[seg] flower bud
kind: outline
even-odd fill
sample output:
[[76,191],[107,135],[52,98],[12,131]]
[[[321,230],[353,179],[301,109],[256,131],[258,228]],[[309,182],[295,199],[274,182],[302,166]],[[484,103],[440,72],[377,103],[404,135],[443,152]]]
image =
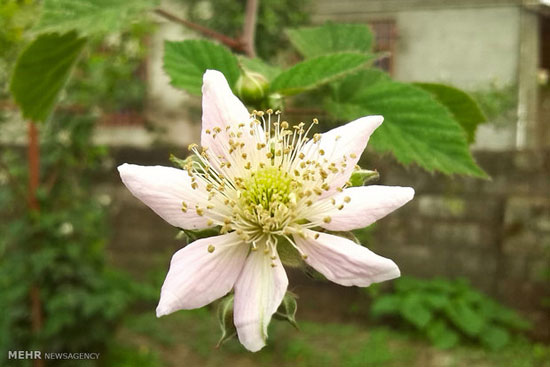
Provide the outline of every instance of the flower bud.
[[245,74],[241,75],[236,85],[236,91],[238,95],[244,102],[248,104],[252,104],[260,102],[266,97],[269,87],[269,83],[267,79],[261,74],[254,72],[245,72]]

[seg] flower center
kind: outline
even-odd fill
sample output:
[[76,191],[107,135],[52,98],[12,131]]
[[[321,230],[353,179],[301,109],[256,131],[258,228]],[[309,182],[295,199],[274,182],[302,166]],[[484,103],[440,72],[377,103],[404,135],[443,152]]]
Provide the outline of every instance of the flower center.
[[233,208],[233,215],[248,228],[248,233],[256,237],[260,237],[264,234],[268,235],[279,232],[281,233],[294,217],[294,210],[296,207],[296,190],[300,185],[300,183],[279,167],[269,166],[257,170],[244,180],[240,191],[238,203]]
[[274,203],[279,204],[287,204],[291,199],[292,191],[292,187],[297,187],[297,182],[291,178],[287,172],[283,172],[279,167],[267,167],[254,172],[244,183],[245,190],[242,195],[243,202],[246,206],[251,207],[261,206],[264,210],[270,210]]

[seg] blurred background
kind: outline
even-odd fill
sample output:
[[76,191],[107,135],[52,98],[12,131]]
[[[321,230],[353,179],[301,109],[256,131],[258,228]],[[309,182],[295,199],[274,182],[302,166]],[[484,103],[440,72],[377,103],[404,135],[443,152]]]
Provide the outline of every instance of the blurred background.
[[[18,54],[27,43],[41,8],[40,0],[0,1],[0,238],[0,361],[0,365],[32,365],[32,361],[5,361],[8,350],[33,349],[103,353],[99,366],[416,366],[421,367],[502,366],[550,366],[550,5],[547,1],[495,0],[260,0],[256,44],[258,55],[274,63],[289,65],[299,57],[290,47],[283,29],[329,22],[367,23],[375,36],[375,50],[386,55],[376,65],[400,81],[441,82],[461,88],[472,95],[490,121],[478,127],[473,149],[476,159],[492,180],[430,174],[415,166],[403,167],[390,156],[367,151],[360,166],[380,171],[380,184],[411,186],[417,191],[413,202],[356,235],[372,250],[397,262],[404,278],[366,289],[342,287],[290,270],[290,290],[299,296],[297,319],[299,328],[273,320],[267,348],[256,354],[247,353],[234,338],[215,349],[220,333],[214,306],[194,311],[184,311],[156,320],[154,310],[171,255],[185,244],[177,231],[134,198],[121,183],[115,168],[122,163],[169,165],[168,155],[186,156],[188,143],[200,142],[200,99],[171,87],[162,67],[164,41],[200,37],[189,29],[154,14],[100,40],[90,40],[92,45],[80,60],[50,123],[41,126],[40,186],[37,193],[41,214],[28,213],[25,200],[27,188],[27,127],[9,93],[8,84]],[[242,28],[246,1],[171,0],[159,5],[177,16],[237,38]],[[285,114],[286,120],[297,122],[317,117],[326,131],[333,122],[319,109],[294,103]],[[43,307],[40,331],[33,330],[32,294],[38,274]],[[66,361],[55,365],[95,365],[95,361]]]

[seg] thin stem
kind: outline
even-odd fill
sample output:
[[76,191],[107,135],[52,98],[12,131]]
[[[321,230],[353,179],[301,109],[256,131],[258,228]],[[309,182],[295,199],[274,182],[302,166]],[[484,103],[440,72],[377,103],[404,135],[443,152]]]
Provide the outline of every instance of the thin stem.
[[[40,166],[40,154],[39,147],[38,130],[35,124],[29,121],[28,136],[28,158],[29,180],[28,197],[29,209],[32,211],[39,211],[40,209],[37,197],[37,192],[39,184]],[[42,329],[43,321],[42,305],[40,295],[40,291],[37,285],[33,284],[30,289],[31,317],[31,325],[33,333],[38,333]],[[32,364],[36,367],[44,367],[45,365],[44,361],[40,359],[36,359]]]
[[247,56],[252,58],[256,57],[255,44],[255,36],[257,21],[257,17],[259,5],[259,0],[247,0],[246,8],[245,19],[243,27],[243,32],[242,36],[241,41],[244,47],[244,50]]
[[244,47],[241,41],[235,39],[227,36],[221,33],[215,31],[211,29],[187,20],[183,19],[164,10],[159,8],[158,8],[153,11],[157,14],[169,20],[183,25],[200,33],[205,36],[209,37],[218,41],[222,43],[235,51],[242,52],[244,51]]

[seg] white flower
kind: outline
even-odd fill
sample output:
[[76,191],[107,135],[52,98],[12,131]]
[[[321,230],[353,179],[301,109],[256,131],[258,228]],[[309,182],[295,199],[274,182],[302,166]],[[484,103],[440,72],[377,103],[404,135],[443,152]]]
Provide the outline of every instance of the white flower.
[[197,159],[189,162],[186,170],[157,166],[148,167],[124,164],[118,168],[123,182],[133,194],[173,226],[190,230],[221,226],[221,235],[195,241],[177,252],[173,257],[162,291],[157,313],[159,317],[181,309],[191,309],[204,306],[234,290],[234,320],[240,342],[250,351],[259,351],[265,344],[270,319],[279,306],[287,289],[288,280],[279,255],[284,245],[302,256],[303,260],[335,283],[347,286],[365,286],[397,277],[401,274],[394,262],[376,254],[350,240],[317,230],[345,231],[366,227],[412,199],[415,190],[406,187],[372,186],[347,188],[346,184],[372,133],[383,121],[382,116],[368,116],[308,139],[303,123],[293,127],[281,120],[278,112],[256,112],[251,116],[246,108],[232,92],[223,75],[219,71],[209,70],[204,74],[201,151],[194,145],[190,146]]

